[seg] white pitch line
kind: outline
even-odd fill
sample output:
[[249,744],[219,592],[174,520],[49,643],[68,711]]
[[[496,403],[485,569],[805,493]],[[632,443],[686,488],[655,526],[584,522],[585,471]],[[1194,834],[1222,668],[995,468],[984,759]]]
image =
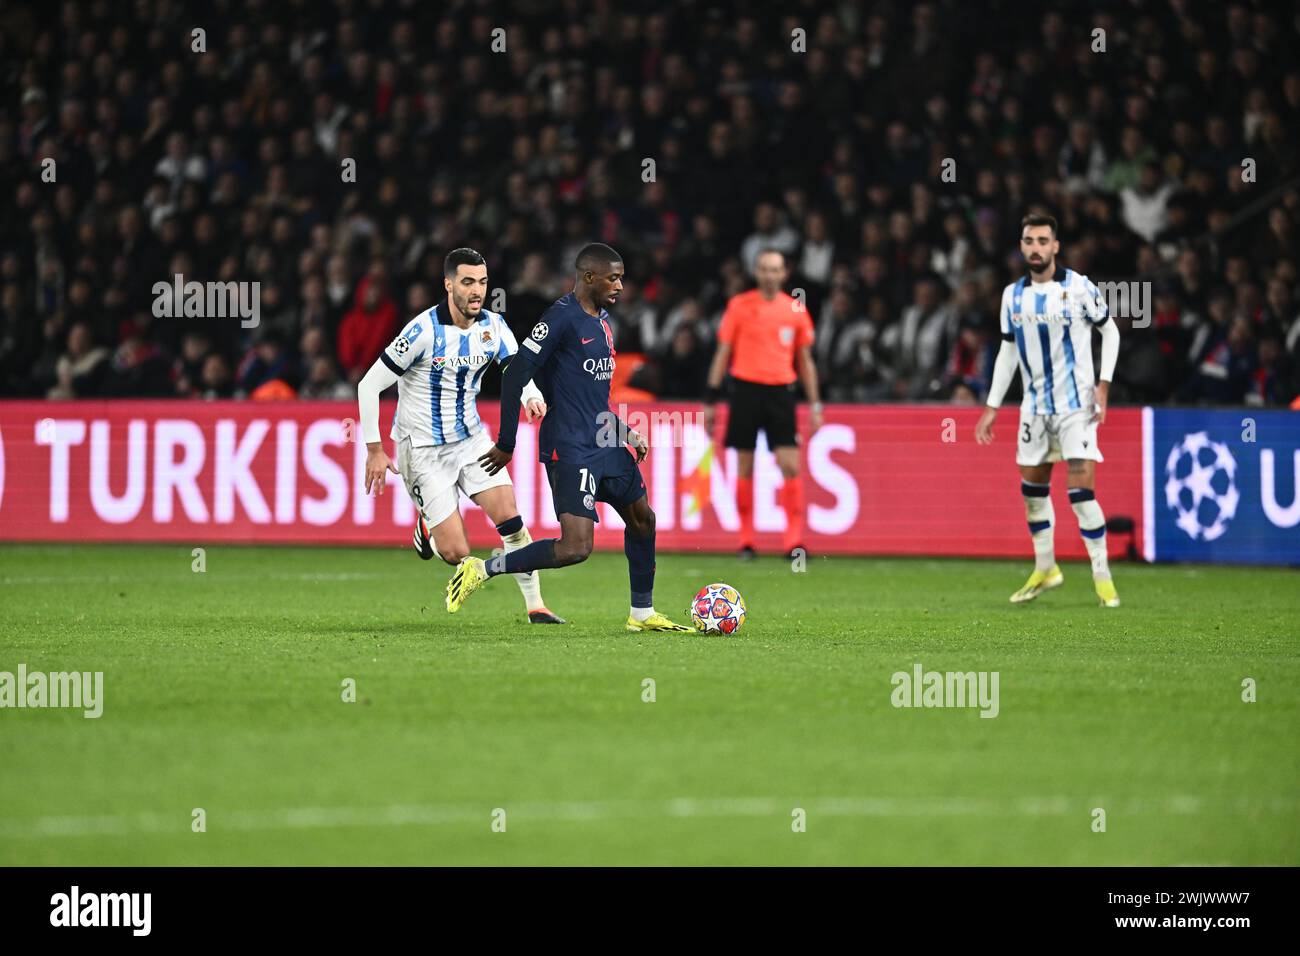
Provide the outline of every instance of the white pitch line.
[[[981,797],[829,797],[802,801],[776,797],[702,798],[681,797],[665,801],[602,801],[505,804],[508,815],[518,820],[554,822],[606,819],[786,817],[798,806],[811,817],[908,818],[980,816],[1043,817],[1085,814],[1099,806],[1114,815],[1161,814],[1192,816],[1207,812],[1293,813],[1298,805],[1295,797],[1217,801],[1185,795],[1156,798],[1139,798],[1116,802],[1101,798],[1087,800],[1062,796],[1005,798]],[[240,832],[365,827],[434,826],[487,821],[494,806],[396,805],[373,807],[305,807],[208,813],[213,831]],[[16,839],[182,833],[190,828],[189,810],[173,814],[147,813],[94,816],[48,816],[25,820],[0,820],[0,839]]]
[[[208,571],[209,578],[224,581],[267,580],[338,582],[381,579],[388,576],[379,572],[216,572]],[[102,575],[33,575],[0,577],[0,585],[25,584],[128,583],[139,584],[139,575],[124,575],[106,574]]]

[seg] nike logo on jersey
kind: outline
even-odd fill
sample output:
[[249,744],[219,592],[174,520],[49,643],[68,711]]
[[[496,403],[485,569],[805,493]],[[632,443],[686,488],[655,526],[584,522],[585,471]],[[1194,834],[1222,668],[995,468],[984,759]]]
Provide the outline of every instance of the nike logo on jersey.
[[589,339],[585,338],[581,340],[582,344],[586,345],[591,343],[591,342],[595,341],[595,337]]

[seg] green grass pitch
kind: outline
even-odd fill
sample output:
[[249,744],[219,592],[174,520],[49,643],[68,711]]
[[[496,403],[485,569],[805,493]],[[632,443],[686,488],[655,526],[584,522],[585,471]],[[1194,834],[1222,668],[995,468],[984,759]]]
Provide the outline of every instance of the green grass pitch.
[[[1066,586],[1023,608],[1006,602],[1028,571],[1028,562],[811,558],[804,574],[773,557],[743,566],[727,555],[660,555],[655,605],[678,618],[699,585],[724,579],[745,595],[751,618],[737,638],[626,633],[627,577],[622,554],[598,554],[583,566],[543,574],[548,604],[575,623],[561,628],[527,627],[514,581],[495,580],[453,618],[441,606],[446,566],[419,561],[409,550],[208,547],[204,573],[194,573],[189,546],[6,546],[0,550],[0,669],[104,671],[104,714],[96,721],[71,710],[0,709],[0,864],[1031,864],[1300,864],[1300,589],[1295,571],[1117,565],[1121,610],[1098,609],[1085,565],[1066,565]],[[920,662],[926,670],[999,672],[1000,714],[985,720],[974,710],[893,708],[891,676]],[[342,701],[344,679],[356,680],[356,703]],[[1255,680],[1257,701],[1243,702],[1243,679]],[[192,831],[194,809],[204,810],[207,832]],[[1105,810],[1105,832],[1094,832],[1095,808]],[[654,702],[643,701],[645,678],[654,679]]]

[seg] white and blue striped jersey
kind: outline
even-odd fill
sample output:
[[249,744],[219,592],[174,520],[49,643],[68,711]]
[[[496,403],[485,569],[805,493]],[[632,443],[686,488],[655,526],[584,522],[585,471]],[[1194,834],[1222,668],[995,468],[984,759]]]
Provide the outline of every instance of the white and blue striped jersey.
[[1096,382],[1092,358],[1092,330],[1105,324],[1109,316],[1108,308],[1096,285],[1084,275],[1059,267],[1050,281],[1034,284],[1027,275],[1004,288],[1001,305],[1001,332],[1004,340],[1016,342],[1023,388],[1022,413],[1055,415],[1092,407]]
[[446,301],[412,319],[380,356],[385,365],[398,375],[398,403],[390,435],[396,442],[409,437],[415,447],[442,445],[474,436],[481,428],[476,401],[483,376],[490,362],[504,363],[517,352],[517,343],[502,315],[484,309],[469,329],[460,329],[451,319]]

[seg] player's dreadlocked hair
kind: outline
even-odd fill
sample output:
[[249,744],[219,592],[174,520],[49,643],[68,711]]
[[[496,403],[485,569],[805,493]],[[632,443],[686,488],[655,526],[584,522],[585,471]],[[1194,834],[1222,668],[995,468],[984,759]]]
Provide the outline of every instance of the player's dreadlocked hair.
[[469,265],[474,266],[486,264],[485,258],[477,251],[468,247],[462,247],[451,250],[444,259],[444,276],[453,280],[460,265]]
[[621,256],[611,247],[602,243],[590,243],[580,250],[575,259],[575,269],[580,273],[589,271],[594,272],[601,272],[609,266],[623,261]]

